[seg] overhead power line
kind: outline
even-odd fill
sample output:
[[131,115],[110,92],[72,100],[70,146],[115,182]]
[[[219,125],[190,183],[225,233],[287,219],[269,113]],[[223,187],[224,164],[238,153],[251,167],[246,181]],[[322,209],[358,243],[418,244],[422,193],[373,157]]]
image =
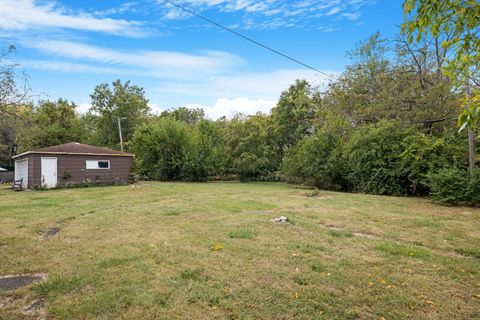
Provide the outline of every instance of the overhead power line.
[[331,78],[336,78],[332,75],[324,72],[314,67],[285,54],[271,47],[259,42],[236,31],[220,24],[191,10],[185,7],[175,3],[169,0],[164,0],[164,2],[169,4],[193,15],[199,18],[225,30],[248,41],[253,43],[276,54],[281,56],[316,72],[322,74]]

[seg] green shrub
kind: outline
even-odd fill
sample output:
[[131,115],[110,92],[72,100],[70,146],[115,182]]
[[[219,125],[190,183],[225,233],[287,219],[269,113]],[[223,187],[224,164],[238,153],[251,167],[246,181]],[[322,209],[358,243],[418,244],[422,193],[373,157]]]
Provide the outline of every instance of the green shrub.
[[480,169],[476,169],[469,177],[466,191],[464,200],[466,205],[473,206],[480,206]]
[[136,169],[138,173],[147,175],[149,178],[157,180],[174,180],[180,178],[182,165],[184,161],[186,152],[190,146],[190,135],[188,125],[171,118],[157,118],[140,127],[135,131],[131,142],[132,148],[136,156],[135,161]]
[[428,195],[430,192],[429,173],[436,172],[447,166],[451,167],[462,168],[466,167],[467,142],[460,136],[456,134],[446,134],[440,137],[412,130],[405,138],[402,142],[403,146],[403,150],[400,162],[402,173],[405,177],[407,182],[408,194],[419,195]]
[[451,168],[445,168],[429,175],[431,191],[431,196],[434,202],[446,205],[455,205],[480,206],[480,170],[476,170],[470,174],[467,170],[449,167]]
[[323,189],[347,189],[347,184],[344,165],[341,156],[341,143],[339,137],[331,133],[322,131],[312,136],[305,138],[289,151],[285,160],[282,166],[282,170],[285,175],[286,182],[297,183],[312,186]]
[[457,205],[464,202],[467,188],[468,186],[468,174],[466,171],[455,168],[444,168],[435,173],[432,173],[428,175],[431,190],[430,194],[434,202],[446,205]]
[[406,195],[408,192],[408,180],[401,166],[401,155],[403,151],[403,146],[402,141],[406,138],[409,133],[397,124],[393,122],[382,121],[374,125],[364,127],[357,130],[347,144],[344,150],[344,157],[348,160],[349,168],[348,178],[352,185],[355,191],[373,194],[388,195]]

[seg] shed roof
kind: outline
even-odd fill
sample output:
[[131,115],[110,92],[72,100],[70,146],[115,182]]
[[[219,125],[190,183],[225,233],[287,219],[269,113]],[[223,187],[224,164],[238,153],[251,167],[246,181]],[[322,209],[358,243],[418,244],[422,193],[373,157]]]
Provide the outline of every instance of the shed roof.
[[71,142],[63,144],[47,147],[25,152],[14,156],[11,158],[16,158],[24,155],[31,154],[46,154],[79,155],[90,155],[113,156],[126,156],[130,157],[134,156],[133,154],[115,150],[103,147],[99,147],[80,143],[76,142]]

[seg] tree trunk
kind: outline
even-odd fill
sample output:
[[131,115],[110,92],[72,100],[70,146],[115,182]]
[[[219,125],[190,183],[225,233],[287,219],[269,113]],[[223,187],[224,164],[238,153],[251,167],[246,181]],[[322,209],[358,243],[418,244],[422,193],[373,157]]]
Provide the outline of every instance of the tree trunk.
[[472,174],[475,167],[475,138],[473,130],[470,128],[468,128],[468,133],[469,153],[469,168],[470,174]]

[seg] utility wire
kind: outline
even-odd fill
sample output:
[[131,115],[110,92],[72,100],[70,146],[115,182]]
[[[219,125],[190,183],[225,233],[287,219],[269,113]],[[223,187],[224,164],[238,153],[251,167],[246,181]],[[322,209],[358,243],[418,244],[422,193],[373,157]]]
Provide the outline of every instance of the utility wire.
[[169,0],[164,0],[164,2],[174,6],[199,18],[208,22],[229,32],[242,38],[266,49],[307,68],[334,79],[337,78],[332,75],[319,70],[318,69],[300,61],[279,51],[257,41],[229,28],[222,25],[212,20],[194,12],[191,10],[173,2]]

